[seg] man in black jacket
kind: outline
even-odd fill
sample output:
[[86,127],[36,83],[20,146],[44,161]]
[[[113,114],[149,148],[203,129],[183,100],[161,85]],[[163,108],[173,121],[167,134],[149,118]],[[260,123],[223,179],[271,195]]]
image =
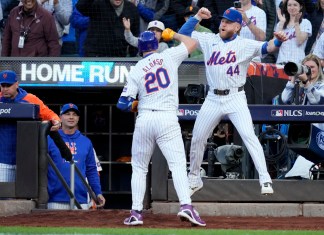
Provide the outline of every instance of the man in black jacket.
[[136,56],[137,52],[137,48],[130,46],[126,41],[124,35],[124,28],[122,20],[123,17],[130,19],[131,25],[131,32],[135,35],[139,35],[139,15],[137,9],[131,2],[122,0],[122,1],[113,0],[105,1],[83,0],[79,0],[76,5],[76,8],[84,15],[90,17],[90,23],[87,36],[84,47],[86,57],[117,57]]

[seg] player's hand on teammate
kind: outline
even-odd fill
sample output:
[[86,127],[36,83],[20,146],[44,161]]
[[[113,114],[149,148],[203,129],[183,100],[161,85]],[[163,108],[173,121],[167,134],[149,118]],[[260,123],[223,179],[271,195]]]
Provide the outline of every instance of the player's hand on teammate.
[[283,42],[287,40],[288,40],[288,38],[285,32],[283,31],[277,31],[279,32],[274,32],[274,36],[280,41]]
[[204,19],[208,19],[212,17],[211,13],[207,8],[203,7],[202,8],[201,7],[196,15],[198,16],[198,18]]
[[163,40],[167,42],[172,40],[174,36],[175,32],[176,31],[171,30],[173,29],[167,28],[164,30],[163,29],[162,36]]
[[50,130],[51,131],[58,131],[59,130],[61,126],[61,122],[57,120],[53,120],[55,119],[51,120],[52,124],[52,126]]

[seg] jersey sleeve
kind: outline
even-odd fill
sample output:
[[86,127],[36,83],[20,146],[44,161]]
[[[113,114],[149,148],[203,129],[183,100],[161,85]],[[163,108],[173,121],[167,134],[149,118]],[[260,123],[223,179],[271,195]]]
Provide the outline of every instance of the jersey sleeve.
[[169,56],[177,66],[181,66],[180,65],[184,59],[188,58],[188,51],[184,43],[179,43],[181,44],[175,47],[172,47],[164,51],[163,54],[165,54]]
[[266,56],[262,54],[262,47],[264,43],[265,42],[259,41],[248,39],[243,39],[242,42],[243,44],[241,45],[246,45],[246,55],[247,55],[252,59],[257,56],[263,57]]
[[30,103],[39,105],[40,109],[40,113],[39,113],[41,120],[45,120],[49,121],[54,120],[60,121],[60,119],[56,113],[49,108],[48,107],[48,106],[44,104],[42,100],[41,100],[36,96],[32,94],[28,93],[23,99]]
[[85,161],[86,167],[86,178],[88,179],[89,183],[89,184],[96,195],[102,194],[101,188],[100,181],[95,160],[95,157],[92,144],[90,140],[88,140],[89,144],[88,148],[88,152],[86,158],[86,163]]
[[132,67],[127,78],[127,80],[124,86],[123,90],[121,94],[121,96],[130,97],[134,99],[136,99],[136,97],[138,93],[138,87],[136,79],[136,75],[141,73],[137,73],[135,67]]

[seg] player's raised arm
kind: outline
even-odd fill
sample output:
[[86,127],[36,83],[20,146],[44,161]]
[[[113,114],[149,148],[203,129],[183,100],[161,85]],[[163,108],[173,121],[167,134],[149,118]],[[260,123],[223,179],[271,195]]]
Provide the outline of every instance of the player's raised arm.
[[[286,41],[288,39],[287,36],[284,31],[280,31],[278,32],[274,32],[274,36],[276,36],[268,42],[266,42],[267,45],[266,50],[269,54],[270,53],[277,51],[280,46],[281,46],[282,42]],[[267,53],[262,53],[265,54]]]
[[164,41],[169,41],[173,39],[177,40],[178,41],[183,42],[187,48],[189,54],[196,49],[197,45],[198,42],[196,40],[189,37],[188,36],[177,33],[171,29],[169,27],[162,32],[162,37]]
[[188,35],[186,36],[191,36],[191,34],[194,30],[197,23],[198,23],[203,19],[207,19],[211,18],[211,13],[207,8],[203,7],[202,7],[194,17],[190,17],[187,21],[180,29],[178,32],[179,34]]

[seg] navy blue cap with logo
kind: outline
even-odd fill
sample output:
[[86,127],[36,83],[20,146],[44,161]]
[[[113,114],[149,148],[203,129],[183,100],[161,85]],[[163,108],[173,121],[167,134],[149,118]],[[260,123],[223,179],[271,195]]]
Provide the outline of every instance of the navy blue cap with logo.
[[80,112],[78,108],[75,104],[71,103],[66,103],[68,104],[64,104],[61,109],[60,115],[64,114],[69,111],[73,111],[79,116],[80,116]]
[[18,80],[17,81],[17,76],[15,72],[10,70],[5,70],[0,72],[0,84],[13,84],[17,82]]
[[242,24],[242,14],[238,11],[233,8],[230,8],[226,10],[223,14],[224,15],[219,17],[220,19],[224,18],[230,21],[240,23],[238,24]]

